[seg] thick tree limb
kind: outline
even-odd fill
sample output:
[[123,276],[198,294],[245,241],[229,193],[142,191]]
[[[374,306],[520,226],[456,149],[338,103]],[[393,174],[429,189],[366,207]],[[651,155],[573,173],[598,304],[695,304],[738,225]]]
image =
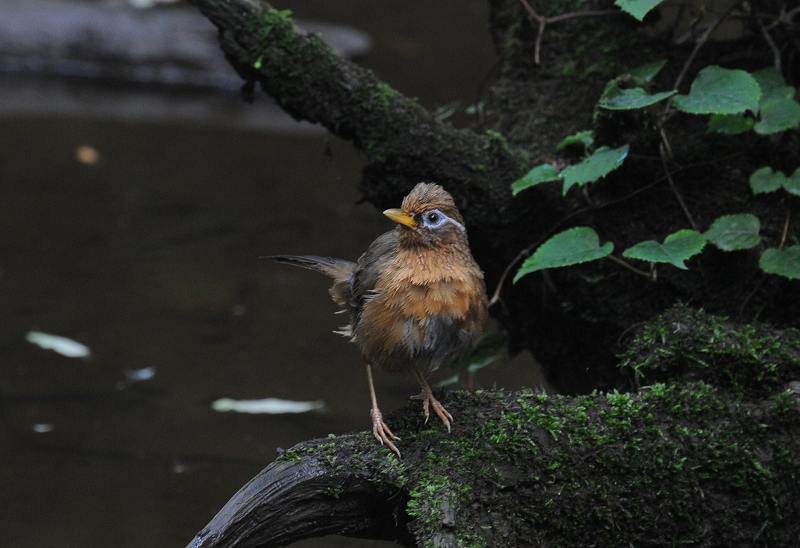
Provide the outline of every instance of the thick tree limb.
[[520,174],[524,155],[512,149],[500,135],[480,135],[468,130],[460,130],[440,121],[415,101],[403,96],[366,69],[339,57],[317,36],[303,33],[293,24],[288,13],[276,10],[260,0],[191,0],[218,27],[221,45],[231,63],[246,80],[259,83],[282,107],[294,117],[323,125],[334,134],[351,141],[366,154],[369,161],[393,166],[391,171],[405,181],[402,185],[365,185],[365,191],[373,201],[389,203],[403,194],[412,184],[421,180],[433,180],[445,184],[461,203],[484,204],[485,208],[469,207],[472,219],[487,228],[497,224],[498,216],[509,210],[511,198],[508,182]]
[[797,332],[770,331],[766,326],[733,324],[724,319],[678,307],[647,325],[635,336],[624,364],[644,374],[658,373],[670,382],[641,388],[637,394],[614,393],[572,397],[549,396],[529,391],[450,393],[445,402],[456,418],[451,436],[438,426],[424,425],[417,403],[389,420],[401,437],[402,460],[377,445],[369,432],[306,442],[289,450],[238,492],[190,546],[276,546],[309,536],[333,533],[395,539],[407,544],[443,546],[598,545],[791,545],[800,535],[800,404],[800,338]]
[[251,480],[226,504],[202,532],[189,545],[194,548],[203,548],[215,546],[275,546],[287,544],[303,538],[335,534],[408,541],[408,534],[396,519],[398,515],[398,488],[388,483],[370,482],[369,470],[351,470],[346,473],[332,473],[329,467],[310,457],[298,462],[286,459],[274,462]]

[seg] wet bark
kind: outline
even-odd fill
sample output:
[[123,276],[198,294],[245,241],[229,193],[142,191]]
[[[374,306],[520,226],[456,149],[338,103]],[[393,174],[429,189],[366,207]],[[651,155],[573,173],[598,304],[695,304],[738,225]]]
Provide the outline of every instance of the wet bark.
[[759,324],[743,325],[678,306],[640,328],[632,338],[620,365],[633,381],[649,384],[635,393],[612,393],[570,397],[521,392],[480,391],[447,393],[442,401],[456,417],[450,436],[438,424],[424,424],[418,402],[389,418],[390,425],[401,437],[402,460],[384,449],[367,432],[305,442],[293,447],[243,487],[189,545],[194,547],[239,546],[280,546],[302,538],[333,533],[394,540],[406,545],[463,546],[580,545],[791,545],[800,534],[800,351],[800,331],[778,331]]

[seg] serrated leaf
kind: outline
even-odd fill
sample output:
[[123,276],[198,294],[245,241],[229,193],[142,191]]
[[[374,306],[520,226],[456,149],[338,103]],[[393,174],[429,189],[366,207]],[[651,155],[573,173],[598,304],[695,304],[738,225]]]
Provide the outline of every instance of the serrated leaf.
[[791,176],[787,178],[783,185],[785,190],[789,193],[796,196],[800,196],[800,168],[797,168]]
[[728,135],[737,135],[749,131],[754,126],[754,120],[747,116],[740,114],[714,114],[709,118],[708,131]]
[[559,180],[560,176],[556,168],[549,164],[545,163],[537,166],[530,170],[526,175],[514,182],[511,186],[513,195],[517,195],[521,191],[539,184]]
[[615,5],[635,18],[639,21],[643,20],[647,13],[660,4],[664,0],[615,0]]
[[757,113],[761,91],[758,83],[754,77],[745,71],[728,69],[713,65],[701,70],[692,84],[688,95],[678,95],[674,97],[673,103],[678,109],[691,114],[736,114],[749,110]]
[[582,145],[584,149],[588,149],[593,145],[594,141],[593,130],[583,130],[570,135],[564,138],[557,146],[557,150],[562,150],[570,146],[577,145]]
[[722,251],[731,251],[749,249],[756,246],[760,241],[760,221],[754,214],[745,213],[741,214],[726,215],[718,217],[706,232],[704,236]]
[[622,252],[624,257],[657,263],[669,263],[681,269],[687,269],[685,261],[701,252],[707,243],[703,235],[692,229],[682,229],[667,236],[662,244],[653,240],[643,241]]
[[564,179],[563,188],[563,194],[565,195],[573,185],[582,185],[593,182],[605,176],[612,171],[618,168],[624,161],[627,156],[629,149],[629,144],[615,149],[611,149],[605,146],[598,149],[590,156],[579,163],[568,167],[563,170],[560,175]]
[[661,60],[637,67],[629,71],[629,74],[636,80],[644,82],[650,82],[660,72],[667,62],[666,60]]
[[561,267],[583,263],[603,258],[612,253],[614,247],[612,242],[607,242],[601,246],[596,232],[591,227],[575,227],[561,232],[553,236],[539,246],[532,256],[525,261],[516,274],[514,278],[515,283],[521,278],[529,273],[545,269]]
[[751,175],[749,180],[752,192],[756,194],[770,193],[779,189],[785,185],[787,180],[786,176],[780,171],[774,171],[770,166],[765,166],[758,169]]
[[642,88],[637,87],[633,88],[622,89],[617,86],[614,86],[607,91],[598,103],[599,107],[609,110],[627,110],[638,109],[650,106],[663,100],[675,94],[675,91],[668,91],[649,94]]
[[766,273],[779,275],[791,279],[800,279],[800,245],[794,245],[782,249],[774,248],[770,248],[764,251],[759,260],[759,267]]
[[761,135],[765,135],[777,133],[798,127],[800,124],[800,103],[792,99],[785,99],[781,98],[772,100],[761,105],[759,120],[754,126],[754,131]]

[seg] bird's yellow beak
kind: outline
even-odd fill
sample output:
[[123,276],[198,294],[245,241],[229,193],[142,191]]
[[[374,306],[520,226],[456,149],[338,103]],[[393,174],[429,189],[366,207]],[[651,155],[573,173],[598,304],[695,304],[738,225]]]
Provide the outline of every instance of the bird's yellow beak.
[[397,223],[405,226],[411,228],[416,228],[417,223],[413,217],[403,212],[401,209],[394,208],[392,209],[388,209],[383,212],[384,215],[393,221]]

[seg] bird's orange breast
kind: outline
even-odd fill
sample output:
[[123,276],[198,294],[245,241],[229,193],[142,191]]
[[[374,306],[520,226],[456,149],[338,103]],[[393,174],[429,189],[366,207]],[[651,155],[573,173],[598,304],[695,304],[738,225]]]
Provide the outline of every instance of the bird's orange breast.
[[373,295],[364,306],[355,334],[366,360],[389,369],[401,369],[414,363],[398,363],[406,357],[423,359],[427,355],[447,355],[465,350],[457,347],[466,345],[481,332],[486,318],[486,299],[482,274],[470,256],[463,256],[457,249],[451,252],[425,253],[414,251],[400,251],[387,267],[374,288]]

